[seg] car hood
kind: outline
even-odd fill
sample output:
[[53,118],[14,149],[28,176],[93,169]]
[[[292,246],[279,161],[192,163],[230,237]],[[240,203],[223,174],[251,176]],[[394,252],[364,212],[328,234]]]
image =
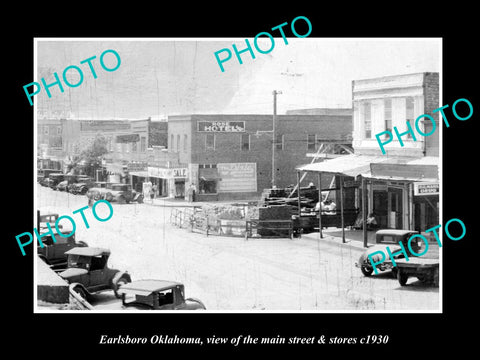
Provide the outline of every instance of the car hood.
[[[391,253],[393,253],[400,249],[400,246],[396,244],[377,244],[367,249],[361,256],[359,261],[362,262],[366,260],[368,260],[368,256],[378,251],[382,251],[383,252],[385,256],[385,260],[389,260],[389,256],[386,248],[390,248]],[[379,254],[372,256],[372,260],[377,261],[381,260],[381,256],[382,255]]]
[[88,273],[88,270],[80,268],[69,268],[64,271],[59,273],[60,276],[65,279],[71,278],[77,276],[84,275]]

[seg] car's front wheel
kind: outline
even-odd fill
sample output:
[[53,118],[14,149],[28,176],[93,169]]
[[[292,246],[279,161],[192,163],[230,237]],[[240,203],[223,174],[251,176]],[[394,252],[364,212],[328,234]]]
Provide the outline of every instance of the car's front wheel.
[[371,276],[372,272],[373,272],[373,268],[365,263],[363,263],[360,268],[362,273],[366,276]]

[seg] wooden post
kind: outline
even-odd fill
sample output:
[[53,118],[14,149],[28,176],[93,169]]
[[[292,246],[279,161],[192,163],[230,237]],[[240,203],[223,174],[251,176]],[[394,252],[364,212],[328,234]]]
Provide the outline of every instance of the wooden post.
[[[300,171],[297,171],[297,193],[298,197],[297,197],[298,215],[298,220],[300,226],[301,224],[301,210],[300,191]],[[300,238],[301,236],[301,230],[299,236]]]
[[343,176],[341,175],[339,176],[340,188],[340,196],[341,218],[342,236],[342,243],[345,243],[345,232],[344,217],[343,190]]
[[318,183],[319,191],[318,189],[319,195],[319,201],[320,205],[319,214],[319,235],[320,239],[323,238],[322,225],[322,213],[321,215],[322,209],[322,195],[321,176],[321,172],[319,172],[318,175]]
[[363,234],[363,245],[365,248],[368,247],[368,236],[366,223],[367,219],[368,206],[367,201],[368,201],[367,197],[366,180],[362,175],[361,183],[362,189],[362,224]]

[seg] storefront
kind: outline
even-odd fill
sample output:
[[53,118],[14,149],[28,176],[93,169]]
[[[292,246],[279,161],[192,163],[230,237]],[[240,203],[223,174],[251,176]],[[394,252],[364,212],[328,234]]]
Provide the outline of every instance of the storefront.
[[420,231],[424,231],[439,224],[439,182],[413,182],[413,206],[415,230]]
[[176,198],[185,198],[185,185],[188,172],[188,168],[171,168],[149,167],[147,169],[147,175],[148,179],[156,189],[155,194],[156,196],[160,196]]

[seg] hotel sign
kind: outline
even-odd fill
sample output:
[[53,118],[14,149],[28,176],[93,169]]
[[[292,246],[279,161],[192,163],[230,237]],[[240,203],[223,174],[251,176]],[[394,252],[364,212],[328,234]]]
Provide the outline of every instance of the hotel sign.
[[245,121],[197,121],[197,128],[198,132],[245,132]]
[[439,195],[439,183],[437,182],[415,182],[414,185],[414,195],[417,196],[435,195]]

